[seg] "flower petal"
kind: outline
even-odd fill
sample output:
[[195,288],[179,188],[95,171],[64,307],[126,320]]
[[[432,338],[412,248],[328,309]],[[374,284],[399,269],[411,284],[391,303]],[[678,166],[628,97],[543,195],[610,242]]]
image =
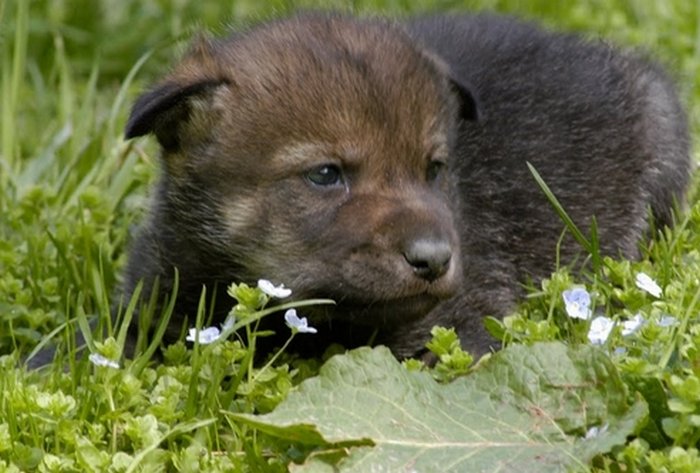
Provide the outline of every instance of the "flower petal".
[[285,288],[283,284],[278,285],[280,286],[274,286],[269,280],[261,279],[258,282],[258,288],[267,295],[271,297],[280,298],[285,298],[291,295],[292,293],[291,289]]
[[635,280],[636,286],[640,289],[648,293],[657,298],[661,297],[662,293],[662,289],[651,277],[644,273],[641,272],[636,275]]
[[645,320],[640,313],[637,313],[632,319],[622,322],[622,326],[621,333],[623,336],[627,336],[631,335],[640,329],[645,322]]
[[230,329],[235,325],[236,319],[234,315],[230,314],[221,326],[221,330],[222,332],[226,331]]
[[627,354],[627,349],[624,347],[618,347],[612,352],[617,356],[623,356]]
[[216,327],[208,327],[203,329],[198,332],[196,328],[190,328],[188,336],[186,338],[187,341],[193,342],[197,341],[201,344],[209,344],[219,339],[221,334],[220,330]]
[[565,305],[566,313],[572,318],[576,318],[584,320],[590,319],[592,312],[590,307],[591,299],[590,295],[585,288],[580,287],[576,287],[569,290],[563,291],[562,295]]
[[605,343],[615,325],[615,322],[604,316],[599,316],[592,320],[588,334],[588,338],[591,343],[595,345],[601,345]]
[[657,323],[658,326],[663,327],[670,327],[675,325],[678,324],[678,319],[672,316],[668,315],[665,315],[661,317]]
[[294,333],[298,332],[303,333],[310,333],[314,334],[317,333],[317,329],[308,325],[307,317],[299,318],[295,309],[290,309],[286,311],[284,316],[286,322],[289,327]]
[[604,424],[604,425],[600,427],[596,426],[590,428],[585,435],[584,439],[588,440],[594,438],[595,438],[606,433],[608,429],[608,424]]

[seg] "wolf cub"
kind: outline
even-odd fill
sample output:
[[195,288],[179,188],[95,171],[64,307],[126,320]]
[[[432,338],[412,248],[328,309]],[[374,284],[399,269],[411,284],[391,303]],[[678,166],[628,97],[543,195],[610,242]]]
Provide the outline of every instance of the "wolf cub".
[[[466,348],[481,354],[494,343],[482,326],[483,315],[505,316],[521,296],[523,280],[545,278],[554,268],[557,243],[565,229],[529,172],[528,161],[538,170],[575,222],[586,230],[595,216],[604,254],[638,257],[638,243],[651,229],[650,210],[657,228],[671,223],[674,203],[683,201],[690,170],[688,125],[672,83],[660,67],[641,56],[572,35],[548,32],[528,23],[493,15],[432,16],[401,22],[331,13],[310,13],[266,23],[227,38],[197,41],[175,69],[136,101],[126,128],[127,139],[153,133],[162,148],[162,169],[148,217],[132,245],[123,288],[127,298],[141,279],[149,289],[157,278],[162,296],[171,292],[177,267],[180,287],[167,339],[179,337],[185,317],[192,325],[203,286],[219,295],[212,303],[215,322],[221,323],[233,304],[224,285],[266,278],[294,289],[293,298],[332,298],[338,305],[303,309],[320,334],[297,338],[304,348],[320,349],[332,340],[351,346],[373,341],[388,345],[400,357],[420,352],[434,324],[455,328]],[[563,262],[572,262],[582,249],[568,236],[559,250]]]

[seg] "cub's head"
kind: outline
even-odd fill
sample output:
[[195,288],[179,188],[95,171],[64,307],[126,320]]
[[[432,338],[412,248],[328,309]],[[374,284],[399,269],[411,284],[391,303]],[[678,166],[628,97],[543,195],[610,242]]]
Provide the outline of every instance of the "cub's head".
[[128,138],[154,133],[162,148],[163,172],[159,195],[152,210],[160,223],[169,227],[162,251],[173,265],[184,255],[168,254],[169,240],[187,241],[178,251],[189,248],[202,256],[201,267],[190,272],[206,282],[207,277],[251,282],[264,277],[292,288],[297,298],[328,297],[339,303],[327,315],[360,324],[394,325],[423,316],[441,300],[452,296],[461,282],[461,261],[451,153],[460,121],[476,118],[475,103],[465,88],[450,80],[446,67],[439,60],[420,50],[398,26],[381,20],[359,20],[337,15],[311,14],[271,23],[220,41],[199,40],[173,72],[136,102],[125,133]]

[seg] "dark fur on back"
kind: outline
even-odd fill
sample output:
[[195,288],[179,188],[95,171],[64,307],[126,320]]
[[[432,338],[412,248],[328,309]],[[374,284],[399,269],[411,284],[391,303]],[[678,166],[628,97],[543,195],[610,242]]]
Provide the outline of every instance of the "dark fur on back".
[[[473,314],[506,315],[521,294],[518,283],[528,278],[539,279],[548,275],[554,267],[555,246],[564,226],[532,179],[525,162],[533,164],[578,226],[586,231],[595,215],[603,254],[636,258],[641,237],[649,235],[648,207],[652,210],[657,228],[671,224],[673,204],[682,202],[689,176],[689,140],[686,119],[668,76],[658,66],[634,54],[621,52],[606,44],[586,41],[576,35],[552,34],[529,24],[494,15],[422,18],[410,23],[410,32],[423,45],[446,60],[454,77],[472,86],[480,101],[481,120],[463,124],[456,149],[462,210],[462,246],[467,290],[442,305],[424,322],[466,327],[459,331],[469,347],[469,333],[483,334],[482,323]],[[570,262],[582,249],[568,237],[561,248],[563,262]],[[478,344],[488,337],[477,335]]]
[[[505,316],[521,295],[520,283],[527,278],[541,279],[553,270],[556,243],[564,228],[530,175],[525,162],[534,164],[577,224],[586,229],[595,215],[604,254],[638,257],[638,241],[649,231],[648,207],[661,225],[670,224],[672,203],[682,201],[689,176],[689,142],[686,119],[668,77],[658,66],[640,57],[573,36],[546,32],[526,23],[495,16],[441,16],[421,18],[400,24],[378,19],[357,19],[335,14],[308,14],[266,24],[222,40],[198,42],[173,72],[136,102],[127,127],[127,138],[154,132],[163,148],[163,171],[148,218],[131,250],[124,289],[128,296],[142,278],[148,287],[159,277],[164,295],[171,289],[175,267],[179,268],[181,286],[170,340],[180,333],[179,319],[194,316],[202,287],[267,278],[293,288],[296,298],[332,297],[338,306],[307,311],[321,334],[302,341],[320,347],[334,339],[350,345],[365,343],[373,331],[400,356],[420,351],[433,325],[455,326],[466,348],[483,353],[493,342],[483,330],[483,315]],[[581,250],[567,238],[562,249],[563,261],[571,261]],[[317,172],[339,171],[340,181],[319,185]],[[215,308],[220,322],[234,302],[223,296]]]

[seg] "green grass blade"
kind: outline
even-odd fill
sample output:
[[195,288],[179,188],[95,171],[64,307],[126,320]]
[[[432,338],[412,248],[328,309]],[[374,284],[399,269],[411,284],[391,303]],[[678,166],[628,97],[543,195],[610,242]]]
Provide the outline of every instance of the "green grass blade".
[[589,253],[593,254],[593,246],[576,225],[565,210],[549,187],[531,163],[527,162],[527,165],[532,175],[551,205],[566,227],[578,243]]

